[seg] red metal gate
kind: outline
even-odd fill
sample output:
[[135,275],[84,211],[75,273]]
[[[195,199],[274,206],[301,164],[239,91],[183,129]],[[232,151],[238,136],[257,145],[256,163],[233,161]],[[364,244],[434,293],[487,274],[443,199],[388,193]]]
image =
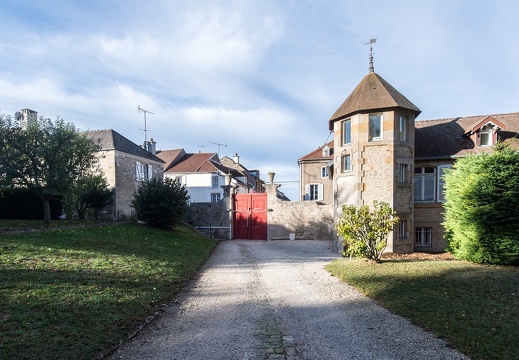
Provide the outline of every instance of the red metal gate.
[[242,239],[263,240],[267,239],[267,193],[248,193],[246,194],[236,194],[234,197],[234,210],[233,222],[234,226],[233,235],[233,239]]

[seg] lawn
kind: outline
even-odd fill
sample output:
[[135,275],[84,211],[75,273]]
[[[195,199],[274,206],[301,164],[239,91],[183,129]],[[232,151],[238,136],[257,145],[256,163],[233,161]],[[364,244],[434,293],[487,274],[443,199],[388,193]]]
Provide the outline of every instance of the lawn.
[[456,260],[432,260],[386,259],[380,264],[372,263],[362,259],[339,259],[327,266],[327,270],[393,312],[407,318],[412,322],[444,339],[455,348],[474,359],[519,359],[519,267],[484,266]]
[[[174,299],[175,295],[204,262],[215,246],[215,241],[182,226],[172,231],[153,229],[137,224],[126,223],[68,227],[15,234],[0,233],[0,359],[93,359],[105,354],[114,346],[134,332],[145,320]],[[0,222],[0,229],[12,229],[16,227],[11,224],[5,225]]]

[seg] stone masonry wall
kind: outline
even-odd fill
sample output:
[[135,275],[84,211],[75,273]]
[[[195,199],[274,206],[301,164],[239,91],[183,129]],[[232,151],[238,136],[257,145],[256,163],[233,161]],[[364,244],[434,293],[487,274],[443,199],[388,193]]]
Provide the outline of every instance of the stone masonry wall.
[[310,239],[317,240],[331,240],[335,239],[335,235],[333,215],[333,205],[321,205],[315,201],[304,201],[300,202],[282,201],[276,197],[276,190],[279,184],[266,184],[268,200],[268,240],[289,239],[291,234],[295,234],[295,239],[300,240]]

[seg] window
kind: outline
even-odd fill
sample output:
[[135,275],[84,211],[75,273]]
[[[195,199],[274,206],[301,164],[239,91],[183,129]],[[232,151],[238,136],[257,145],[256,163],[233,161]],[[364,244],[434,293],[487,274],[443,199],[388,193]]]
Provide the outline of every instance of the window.
[[322,201],[323,199],[323,184],[307,184],[305,187],[305,195],[304,199],[307,200],[313,200]]
[[342,164],[343,172],[347,172],[351,170],[351,157],[348,153],[348,155],[344,155],[342,158]]
[[484,126],[479,130],[479,146],[483,147],[484,146],[492,146],[492,124],[488,124]]
[[329,176],[328,167],[326,166],[322,166],[321,169],[321,178],[328,178]]
[[430,227],[419,227],[417,228],[416,229],[415,244],[418,246],[428,246],[428,247],[432,246],[432,228]]
[[218,188],[219,182],[218,176],[213,176],[212,179],[212,186],[213,190],[214,188]]
[[135,176],[136,180],[141,181],[146,181],[151,179],[153,174],[152,169],[152,165],[144,164],[139,163],[141,162],[136,162],[135,169]]
[[408,142],[409,140],[409,133],[408,135],[409,127],[409,115],[401,115],[399,118],[399,124],[398,128],[399,134],[399,140],[402,142]]
[[351,121],[352,120],[348,119],[343,122],[343,145],[350,144],[351,142]]
[[400,239],[403,239],[408,237],[408,230],[407,220],[400,220],[399,223],[399,230],[398,234]]
[[446,172],[451,166],[452,165],[448,164],[446,165],[442,165],[438,167],[438,202],[445,202],[444,191],[445,191],[445,187],[444,176]]
[[401,183],[407,183],[408,181],[408,171],[409,165],[407,164],[399,164],[398,182]]
[[369,141],[374,141],[383,139],[382,138],[382,114],[370,114],[369,117]]
[[219,193],[211,193],[211,202],[219,202],[221,198],[221,194]]
[[414,173],[414,192],[415,190],[414,200],[417,201],[430,202],[435,200],[435,167],[416,167]]
[[327,146],[325,146],[322,150],[322,155],[323,157],[327,157],[330,156],[330,148]]

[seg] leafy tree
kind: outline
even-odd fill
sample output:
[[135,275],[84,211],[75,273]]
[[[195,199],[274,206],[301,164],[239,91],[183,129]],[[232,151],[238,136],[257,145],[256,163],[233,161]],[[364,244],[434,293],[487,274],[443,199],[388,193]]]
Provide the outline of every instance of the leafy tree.
[[519,263],[519,152],[512,149],[502,143],[498,143],[491,154],[472,155],[459,159],[454,166],[445,176],[445,208],[444,225],[446,232],[447,248],[457,258],[479,263],[511,265]]
[[97,221],[99,209],[111,204],[113,201],[114,189],[110,189],[106,180],[102,174],[87,173],[87,174],[77,179],[74,185],[67,194],[67,207],[69,211],[73,211],[77,213],[79,219],[84,219],[86,211],[89,209],[94,209],[94,216]]
[[367,204],[358,208],[352,205],[342,205],[342,213],[338,219],[337,228],[338,234],[342,236],[344,240],[343,244],[345,256],[362,256],[380,263],[383,252],[386,247],[388,234],[393,230],[393,226],[397,223],[399,219],[388,203],[382,202],[374,201],[372,211]]
[[189,204],[189,197],[187,191],[177,178],[174,180],[167,177],[163,182],[161,179],[154,178],[149,181],[142,183],[135,194],[132,202],[132,206],[136,211],[139,220],[147,222],[150,226],[164,228],[172,228],[178,224],[187,211]]
[[51,199],[65,195],[76,179],[93,166],[97,162],[96,153],[99,147],[83,134],[79,133],[72,123],[65,123],[63,119],[52,120],[41,118],[30,123],[24,129],[20,120],[0,114],[0,180],[6,185],[28,188],[38,195],[42,201],[44,209],[44,221],[47,225],[50,221],[50,212],[49,203]]

